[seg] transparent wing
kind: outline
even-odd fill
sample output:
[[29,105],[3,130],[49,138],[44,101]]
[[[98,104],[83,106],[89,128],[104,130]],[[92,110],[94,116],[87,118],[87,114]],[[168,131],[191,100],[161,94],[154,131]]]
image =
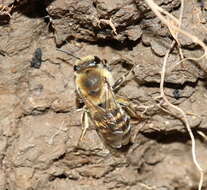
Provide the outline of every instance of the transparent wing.
[[91,100],[86,97],[85,97],[80,94],[80,95],[89,111],[89,114],[92,121],[95,125],[97,131],[99,135],[104,141],[107,144],[112,147],[116,148],[120,148],[122,145],[126,140],[126,135],[128,138],[129,134],[130,128],[128,115],[124,112],[118,103],[116,102],[114,94],[111,87],[106,79],[105,78],[105,83],[104,87],[105,97],[103,104],[99,105],[95,105]]

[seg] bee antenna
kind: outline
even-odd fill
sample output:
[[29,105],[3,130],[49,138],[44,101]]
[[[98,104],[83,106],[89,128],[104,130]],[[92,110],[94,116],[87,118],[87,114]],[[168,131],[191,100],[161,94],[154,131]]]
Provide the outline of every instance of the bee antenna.
[[71,52],[67,51],[57,48],[55,49],[58,51],[60,51],[65,53],[79,60],[80,60],[82,59],[72,54]]

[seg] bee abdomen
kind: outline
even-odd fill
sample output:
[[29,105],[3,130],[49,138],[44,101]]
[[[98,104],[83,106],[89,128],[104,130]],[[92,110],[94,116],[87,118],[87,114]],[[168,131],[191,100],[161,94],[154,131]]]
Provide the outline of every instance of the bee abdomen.
[[110,113],[114,116],[113,117],[112,123],[114,119],[115,123],[114,121],[115,125],[115,127],[114,125],[112,131],[113,129],[113,131],[118,133],[119,132],[127,133],[130,129],[130,125],[129,123],[130,119],[126,113],[122,110],[119,108],[114,110]]
[[105,115],[105,116],[100,117],[101,120],[97,121],[99,128],[98,132],[99,131],[107,144],[114,148],[121,148],[123,144],[124,145],[129,144],[131,126],[130,125],[129,121],[130,119],[126,113],[120,108],[118,108],[113,110],[112,110]]

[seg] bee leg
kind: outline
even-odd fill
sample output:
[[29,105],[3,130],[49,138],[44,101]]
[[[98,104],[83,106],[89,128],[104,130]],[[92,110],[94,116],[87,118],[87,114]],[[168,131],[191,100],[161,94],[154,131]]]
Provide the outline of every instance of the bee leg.
[[116,96],[116,100],[121,106],[122,104],[123,109],[127,112],[130,117],[138,120],[143,119],[138,113],[137,115],[136,106],[132,103],[126,98],[120,96]]
[[[118,102],[122,107],[131,118],[136,120],[136,123],[133,123],[137,125],[139,123],[144,119],[141,115],[137,113],[136,108],[137,106],[129,101],[129,100],[123,97],[117,96],[116,97],[117,102]],[[134,128],[134,132],[131,134],[133,134],[130,138],[130,142],[134,143],[136,138],[137,138],[137,134],[138,135],[141,128],[145,126],[144,125],[143,123],[142,126],[141,126]]]
[[127,113],[128,113],[130,117],[138,120],[144,119],[138,114],[137,113],[134,106],[130,104],[130,105],[125,106],[123,109],[125,109]]
[[84,111],[82,115],[82,121],[81,119],[82,127],[82,131],[80,137],[78,141],[78,147],[80,143],[83,139],[85,135],[87,130],[89,127],[89,122],[88,115],[87,111]]
[[119,87],[120,89],[120,87],[127,79],[127,78],[132,72],[137,65],[133,65],[133,67],[127,72],[123,75],[116,81],[112,87],[112,88],[115,92]]

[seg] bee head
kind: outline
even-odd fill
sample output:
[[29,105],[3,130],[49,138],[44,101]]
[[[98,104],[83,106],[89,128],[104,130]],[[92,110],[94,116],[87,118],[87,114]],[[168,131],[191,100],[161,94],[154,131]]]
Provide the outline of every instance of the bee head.
[[84,70],[85,69],[91,68],[95,68],[99,66],[101,62],[101,59],[99,57],[95,56],[87,56],[85,57],[84,57],[77,61],[74,66],[74,71],[79,72]]
[[[90,68],[94,68],[98,67],[99,64],[101,67],[105,65],[105,64],[102,63],[101,59],[99,57],[95,56],[91,56],[91,55],[81,58],[74,55],[70,52],[60,49],[55,49],[57,50],[65,53],[72,56],[73,57],[77,59],[77,60],[74,66],[74,71],[76,72],[80,72],[86,69]],[[102,64],[100,64],[101,62]]]

